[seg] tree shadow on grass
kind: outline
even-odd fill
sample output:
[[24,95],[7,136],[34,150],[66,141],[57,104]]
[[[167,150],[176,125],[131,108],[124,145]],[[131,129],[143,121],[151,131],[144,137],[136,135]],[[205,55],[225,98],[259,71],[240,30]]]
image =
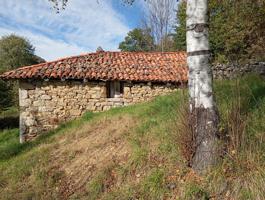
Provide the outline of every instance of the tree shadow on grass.
[[0,130],[7,129],[11,129],[20,127],[19,126],[19,117],[17,116],[10,116],[8,117],[0,118]]

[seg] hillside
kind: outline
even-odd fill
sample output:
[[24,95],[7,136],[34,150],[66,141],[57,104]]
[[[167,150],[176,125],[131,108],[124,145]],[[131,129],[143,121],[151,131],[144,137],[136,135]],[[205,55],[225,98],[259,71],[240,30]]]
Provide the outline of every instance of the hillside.
[[18,129],[0,130],[0,199],[156,199],[265,199],[265,122],[265,82],[263,78],[252,75],[238,80],[215,82],[215,91],[221,119],[220,131],[223,138],[229,141],[222,162],[206,177],[197,177],[187,165],[185,159],[190,148],[184,148],[188,141],[185,109],[187,100],[186,90],[181,90],[171,95],[157,98],[150,102],[122,108],[118,108],[102,113],[87,113],[80,119],[72,121],[49,133],[38,138],[33,142],[22,145],[18,143]]

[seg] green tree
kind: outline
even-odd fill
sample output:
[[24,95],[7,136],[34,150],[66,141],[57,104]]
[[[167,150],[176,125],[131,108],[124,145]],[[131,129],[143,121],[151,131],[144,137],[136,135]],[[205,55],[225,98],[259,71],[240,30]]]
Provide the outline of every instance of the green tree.
[[175,29],[174,41],[176,50],[186,50],[186,2],[182,1],[179,5],[176,11],[177,16],[176,21],[177,25],[174,27]]
[[[23,66],[41,63],[46,61],[39,57],[34,54],[35,49],[30,43],[27,39],[12,34],[7,36],[3,36],[0,40],[0,73],[5,71],[10,70]],[[11,105],[16,105],[18,101],[18,84],[15,82],[8,82],[0,81],[0,110],[7,107]]]
[[138,28],[136,28],[131,31],[128,34],[125,38],[124,41],[119,44],[119,49],[122,51],[151,51],[155,49],[154,40],[150,33],[150,30],[145,30]]
[[36,64],[42,62],[44,62],[44,60],[34,54],[35,49],[30,43],[27,39],[12,34],[7,36],[3,36],[0,40],[0,72],[17,68],[22,66]]
[[4,110],[6,108],[11,106],[12,104],[12,95],[10,85],[5,82],[2,80],[0,80],[0,111]]
[[[253,1],[255,0],[221,0],[223,1],[209,0],[209,35],[210,44],[215,60],[221,62],[249,60],[249,59],[260,60],[264,59],[264,54],[265,44],[261,41],[265,41],[265,0]],[[176,35],[175,36],[175,46],[180,50],[185,48],[186,35],[185,31],[186,27],[186,1],[181,1],[177,10],[177,25],[175,28]]]
[[214,48],[214,53],[218,59],[223,58],[229,61],[232,60],[246,60],[253,59],[258,60],[264,58],[265,24],[265,0],[232,0],[225,0],[220,3],[215,1],[211,1],[210,6],[211,11],[210,14],[210,28],[212,35],[210,39],[211,43]]

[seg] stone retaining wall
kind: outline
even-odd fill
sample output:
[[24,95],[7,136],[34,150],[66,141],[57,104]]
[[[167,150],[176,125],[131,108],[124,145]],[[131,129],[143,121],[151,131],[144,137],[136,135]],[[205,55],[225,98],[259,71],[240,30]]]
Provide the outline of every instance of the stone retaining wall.
[[216,64],[212,66],[213,73],[213,77],[216,79],[230,79],[234,78],[239,77],[248,73],[254,73],[259,74],[265,76],[265,62],[255,62],[257,63],[241,64],[235,64],[237,63],[229,64]]
[[124,83],[124,93],[118,98],[107,98],[106,82],[98,82],[64,81],[54,80],[52,81],[34,81],[28,82],[24,81],[20,81],[19,85],[20,121],[20,126],[21,142],[28,140],[36,136],[37,134],[56,128],[59,124],[81,116],[85,111],[93,111],[95,112],[104,111],[114,107],[127,105],[150,100],[155,96],[166,94],[178,88],[177,85],[153,85],[145,83]]

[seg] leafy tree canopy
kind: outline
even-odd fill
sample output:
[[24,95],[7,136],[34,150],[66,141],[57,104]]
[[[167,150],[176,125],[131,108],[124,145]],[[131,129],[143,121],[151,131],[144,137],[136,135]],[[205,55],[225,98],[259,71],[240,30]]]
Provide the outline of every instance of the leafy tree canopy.
[[136,28],[134,29],[128,33],[124,40],[124,41],[119,44],[119,49],[122,51],[151,51],[155,49],[154,41],[153,38],[150,33],[150,30],[145,30],[138,28]]
[[[249,60],[250,59],[259,60],[264,59],[265,39],[265,0],[221,0],[223,1],[209,0],[209,11],[210,19],[209,23],[210,33],[210,44],[216,61],[221,62]],[[175,44],[178,50],[182,50],[186,48],[186,14],[185,16],[186,10],[185,1],[182,1],[179,5],[177,12],[177,20],[178,24],[175,28],[176,33],[175,38]]]
[[46,61],[39,57],[34,54],[35,49],[30,43],[27,39],[12,34],[7,36],[3,36],[0,40],[0,72],[1,72],[19,67],[23,66],[28,65],[36,64],[41,62],[45,62]]
[[[0,73],[23,66],[35,64],[46,61],[35,55],[34,52],[35,49],[30,43],[27,39],[11,34],[13,35],[3,36],[0,40]],[[7,82],[0,79],[0,111],[9,107],[10,106],[18,104],[18,84],[15,82]]]

